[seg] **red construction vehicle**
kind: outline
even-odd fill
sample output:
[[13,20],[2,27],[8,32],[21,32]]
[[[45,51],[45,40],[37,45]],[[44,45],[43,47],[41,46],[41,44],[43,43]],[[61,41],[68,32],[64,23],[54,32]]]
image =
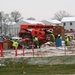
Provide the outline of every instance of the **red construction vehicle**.
[[[23,24],[21,25],[20,26],[20,31],[19,36],[23,38],[22,41],[26,41],[24,42],[25,45],[30,44],[34,43],[33,42],[33,37],[36,36],[37,36],[39,41],[43,43],[47,41],[46,35],[46,31],[51,29],[52,31],[53,27],[52,25],[48,25],[38,24]],[[26,40],[26,39],[27,39],[28,40]]]
[[[20,25],[20,31],[19,36],[23,38],[23,42],[24,40],[27,41],[28,41],[29,44],[32,43],[34,35],[35,36],[37,36],[40,42],[44,43],[48,41],[50,41],[50,34],[52,33],[56,35],[59,34],[63,37],[64,31],[63,33],[64,28],[60,26],[55,26],[42,24],[24,24]],[[30,39],[30,43],[29,41]],[[26,39],[27,39],[28,40],[26,40]]]

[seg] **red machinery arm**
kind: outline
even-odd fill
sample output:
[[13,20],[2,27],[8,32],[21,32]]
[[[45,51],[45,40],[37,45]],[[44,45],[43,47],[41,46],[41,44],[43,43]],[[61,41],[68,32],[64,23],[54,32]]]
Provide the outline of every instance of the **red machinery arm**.
[[46,30],[51,28],[52,30],[53,26],[52,25],[48,25],[38,24],[22,24],[20,27],[20,32],[25,32],[25,29],[46,29]]

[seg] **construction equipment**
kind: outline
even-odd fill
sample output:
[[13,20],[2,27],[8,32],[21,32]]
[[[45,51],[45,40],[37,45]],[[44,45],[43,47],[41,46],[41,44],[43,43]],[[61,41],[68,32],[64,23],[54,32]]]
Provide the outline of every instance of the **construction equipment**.
[[[19,36],[23,38],[23,39],[27,38],[32,42],[33,41],[33,37],[36,36],[37,36],[40,42],[43,42],[40,44],[42,44],[48,41],[51,41],[50,34],[53,33],[55,35],[60,34],[62,37],[63,39],[64,31],[64,27],[60,26],[47,25],[43,24],[23,24],[21,25],[20,26],[20,31]],[[26,40],[25,39],[25,41],[26,41]]]

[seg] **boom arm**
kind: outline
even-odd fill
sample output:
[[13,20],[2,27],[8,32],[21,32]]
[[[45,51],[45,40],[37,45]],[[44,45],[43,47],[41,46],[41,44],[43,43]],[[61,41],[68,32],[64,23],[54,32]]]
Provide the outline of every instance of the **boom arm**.
[[24,30],[27,29],[42,29],[47,30],[51,28],[52,30],[53,26],[52,25],[48,25],[36,24],[29,24],[25,25],[27,24],[22,24],[20,27],[20,32],[26,31]]

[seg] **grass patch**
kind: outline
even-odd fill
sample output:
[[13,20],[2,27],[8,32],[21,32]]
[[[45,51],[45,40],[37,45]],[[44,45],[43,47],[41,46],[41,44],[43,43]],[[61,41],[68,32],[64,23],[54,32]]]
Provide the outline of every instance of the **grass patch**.
[[[67,74],[71,74],[69,75],[74,74],[75,74],[75,56],[61,56],[55,57],[57,56],[53,57],[45,57],[41,58],[43,57],[38,58],[40,57],[35,58],[37,57],[25,58],[27,57],[21,58],[9,58],[5,59],[5,58],[0,59],[0,64],[4,64],[7,66],[0,66],[0,75],[49,75],[53,74],[51,75],[59,74],[57,75],[63,74],[61,75],[65,74],[63,75]],[[52,63],[52,66],[50,66],[50,63]]]
[[[49,66],[51,65],[41,65],[43,64],[37,65],[32,65],[25,63],[20,63],[22,64],[19,63],[15,64],[17,63],[12,64],[14,63],[9,64],[11,63],[7,64],[7,65],[2,67],[1,65],[0,70],[0,74],[3,75],[44,75],[57,74],[75,74],[75,64],[60,64]],[[22,68],[22,66],[23,66],[23,67]]]

